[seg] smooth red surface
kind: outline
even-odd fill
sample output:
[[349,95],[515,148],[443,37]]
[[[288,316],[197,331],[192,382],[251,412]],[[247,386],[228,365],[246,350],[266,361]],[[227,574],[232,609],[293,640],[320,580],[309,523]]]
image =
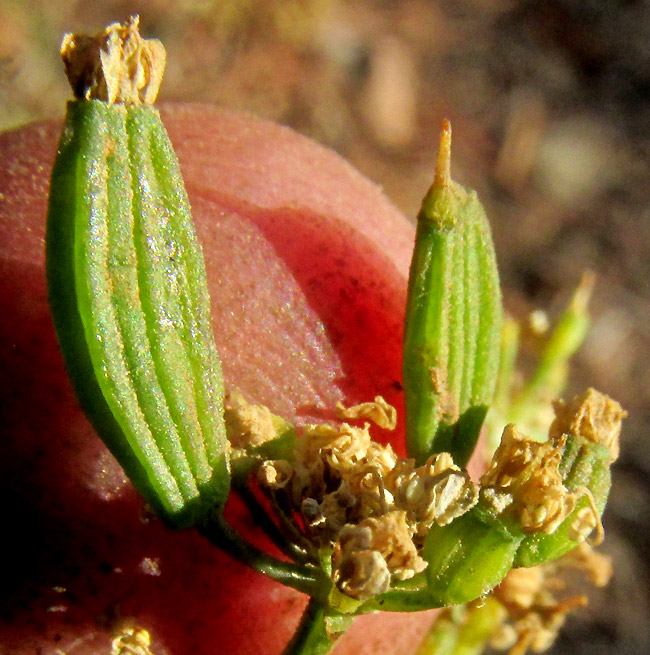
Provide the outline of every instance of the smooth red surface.
[[[0,565],[0,652],[13,655],[110,653],[110,631],[119,617],[132,618],[152,633],[154,655],[279,655],[297,623],[306,598],[239,565],[193,532],[171,532],[155,521],[143,522],[141,501],[79,411],[64,372],[48,312],[43,264],[43,241],[49,172],[55,151],[59,124],[40,124],[0,136],[0,426],[0,497],[2,501],[5,554]],[[413,228],[378,190],[333,153],[282,127],[208,107],[176,106],[162,112],[183,169],[207,263],[215,330],[227,384],[299,423],[330,417],[335,400],[360,401],[381,394],[401,408],[399,347]],[[336,648],[336,654],[375,655],[412,652],[432,620],[430,613],[411,615],[378,615],[360,618]],[[398,428],[396,447],[402,451],[402,427]]]

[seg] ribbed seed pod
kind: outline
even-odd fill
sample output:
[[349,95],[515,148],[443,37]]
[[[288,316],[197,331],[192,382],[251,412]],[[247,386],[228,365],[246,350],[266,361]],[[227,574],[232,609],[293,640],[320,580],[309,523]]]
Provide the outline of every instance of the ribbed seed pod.
[[[153,509],[170,524],[181,527],[194,524],[225,503],[229,488],[220,365],[212,333],[204,265],[178,163],[157,111],[149,105],[130,100],[110,102],[112,79],[87,81],[94,47],[101,55],[129,57],[135,85],[146,81],[152,48],[138,36],[136,20],[124,25],[112,25],[100,37],[66,37],[62,52],[74,87],[84,98],[70,102],[52,175],[47,230],[47,269],[50,303],[61,350],[80,403],[99,434]],[[79,51],[83,61],[74,60]],[[125,80],[119,80],[120,93]]]
[[610,487],[610,467],[618,454],[621,423],[626,414],[618,403],[591,388],[569,402],[555,401],[554,406],[556,416],[545,443],[522,436],[513,425],[507,426],[489,467],[480,480],[481,488],[478,503],[468,512],[444,526],[433,526],[426,538],[422,556],[427,562],[428,596],[434,602],[442,605],[468,602],[490,591],[505,575],[511,567],[534,566],[556,559],[573,548],[595,530],[598,537],[603,537],[600,519]]
[[[576,531],[580,524],[579,513],[583,512],[592,520],[593,512],[586,494],[580,497],[566,519],[549,534],[539,531],[527,535],[519,520],[519,512],[511,513],[518,503],[510,499],[503,503],[504,510],[498,512],[494,500],[497,496],[483,489],[478,505],[446,526],[433,526],[426,538],[422,556],[428,564],[426,571],[429,598],[439,606],[469,602],[487,593],[502,580],[512,567],[533,566],[555,559],[577,546]],[[560,469],[567,492],[585,489],[592,494],[598,514],[603,511],[609,489],[611,457],[606,446],[582,438],[568,435]],[[595,524],[588,522],[589,532]],[[539,497],[544,499],[548,489]],[[539,472],[544,477],[543,465]]]
[[523,533],[510,527],[479,504],[468,512],[444,527],[434,525],[428,534],[424,545],[423,558],[429,563],[426,572],[428,584],[428,592],[433,602],[439,606],[444,606],[469,602],[487,594],[503,579],[512,566],[513,560],[523,537]]
[[469,192],[451,180],[449,172],[451,135],[450,125],[446,122],[442,132],[438,167],[433,185],[425,197],[418,219],[415,247],[410,270],[403,352],[403,370],[406,410],[407,444],[409,454],[422,464],[433,453],[449,451],[459,466],[465,466],[473,450],[493,395],[498,371],[502,309],[496,259],[487,217],[474,192]]

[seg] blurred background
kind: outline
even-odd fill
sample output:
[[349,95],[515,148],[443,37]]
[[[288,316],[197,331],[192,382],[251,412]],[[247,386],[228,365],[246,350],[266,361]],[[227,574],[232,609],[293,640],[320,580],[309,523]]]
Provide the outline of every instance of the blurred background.
[[[570,393],[591,385],[617,398],[629,412],[610,505],[605,518],[607,538],[603,549],[616,559],[616,575],[608,589],[593,596],[591,606],[571,619],[551,653],[650,653],[649,565],[650,561],[650,449],[644,439],[650,416],[650,4],[647,0],[550,0],[523,2],[508,0],[154,0],[145,1],[0,0],[0,129],[10,129],[29,121],[62,116],[69,91],[57,54],[62,35],[70,30],[96,32],[108,23],[140,13],[142,33],[163,40],[169,54],[161,100],[200,101],[243,110],[287,125],[335,149],[380,186],[407,216],[414,217],[432,177],[441,119],[448,116],[454,126],[454,178],[478,190],[493,224],[507,308],[524,320],[537,307],[556,317],[587,268],[597,273],[590,334],[574,362]],[[535,342],[535,335],[524,335],[524,345]]]

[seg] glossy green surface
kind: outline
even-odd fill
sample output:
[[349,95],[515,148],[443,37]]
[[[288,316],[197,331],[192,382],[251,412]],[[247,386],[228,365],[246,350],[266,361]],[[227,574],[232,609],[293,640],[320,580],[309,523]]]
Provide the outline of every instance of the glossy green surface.
[[70,102],[52,176],[47,231],[47,268],[50,302],[60,346],[79,401],[99,434],[148,502],[161,517],[174,526],[194,525],[224,503],[230,487],[222,410],[222,379],[209,316],[209,302],[201,249],[197,241],[178,163],[157,111],[149,106],[125,107],[95,100]]

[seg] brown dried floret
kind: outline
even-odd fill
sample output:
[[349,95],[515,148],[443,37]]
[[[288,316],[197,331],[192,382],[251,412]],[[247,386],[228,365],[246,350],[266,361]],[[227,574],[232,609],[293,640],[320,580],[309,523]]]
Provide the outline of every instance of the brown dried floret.
[[333,492],[325,495],[320,503],[312,498],[305,498],[301,504],[301,512],[308,528],[318,542],[325,543],[332,541],[335,537],[348,522],[359,502],[356,496],[350,492],[345,482],[341,482],[340,486]]
[[333,580],[341,592],[357,600],[364,601],[389,590],[391,577],[386,562],[379,552],[372,550],[362,550],[349,553],[342,557],[334,571]]
[[596,528],[598,533],[591,543],[598,546],[602,541],[604,537],[604,533],[598,512],[593,503],[593,499],[586,489],[590,502],[589,506],[581,508],[576,514],[569,528],[568,538],[577,543],[583,543]]
[[289,483],[293,474],[293,469],[289,462],[282,460],[267,460],[260,465],[257,474],[258,480],[264,487],[275,490],[285,488]]
[[[400,460],[390,445],[380,445],[371,439],[368,423],[359,428],[343,422],[339,427],[325,424],[306,427],[297,441],[294,461],[265,461],[258,470],[258,482],[278,498],[280,493],[291,509],[302,517],[301,526],[310,541],[318,547],[334,547],[333,576],[340,591],[359,600],[386,591],[391,577],[407,579],[427,566],[417,553],[432,523],[445,525],[468,510],[477,502],[478,490],[467,474],[456,466],[448,453],[435,454],[422,467],[416,467],[414,459]],[[374,418],[380,423],[395,411],[378,398],[374,402],[346,410],[346,417],[367,417],[378,412],[382,415]]]
[[[347,479],[356,478],[360,480],[371,470],[375,470],[383,475],[395,466],[397,458],[391,446],[383,446],[373,441],[370,436],[367,423],[363,428],[356,428],[344,423],[340,427],[336,437],[320,447],[320,452],[332,471],[336,471],[340,476]],[[317,426],[308,433],[312,438],[314,434],[322,434],[323,426]]]
[[564,444],[563,438],[549,440],[542,443],[527,439],[517,431],[514,425],[508,425],[504,430],[501,442],[493,457],[490,467],[480,479],[485,499],[489,500],[488,489],[495,498],[504,497],[510,502],[504,503],[505,510],[514,516],[525,532],[530,533],[538,532],[552,534],[574,509],[579,496],[578,492],[571,492],[565,487],[559,470]]
[[380,552],[386,561],[391,574],[400,580],[409,579],[426,568],[427,564],[419,555],[411,539],[406,520],[406,512],[397,510],[388,513],[376,519],[367,519],[361,523],[361,526],[368,526],[372,534],[371,548]]
[[609,582],[613,573],[613,569],[611,557],[602,554],[596,551],[592,546],[585,542],[583,542],[567,553],[555,563],[558,569],[574,569],[581,572],[587,576],[596,587],[605,587]]
[[61,54],[69,81],[77,99],[97,99],[110,103],[151,104],[155,102],[162,79],[166,61],[166,52],[161,42],[154,39],[142,39],[138,29],[139,18],[135,15],[123,24],[117,23],[109,25],[104,32],[94,36],[69,34],[64,37],[61,47]]
[[[367,425],[361,428],[343,424],[337,428],[327,425],[309,426],[300,440],[288,488],[294,507],[300,508],[308,526],[320,542],[333,541],[344,523],[357,523],[367,518],[381,516],[394,509],[405,510],[410,532],[422,538],[434,522],[444,525],[471,508],[477,502],[478,490],[466,472],[458,468],[449,454],[443,453],[431,457],[424,466],[416,468],[414,460],[400,460],[390,446],[383,446],[371,440]],[[266,462],[260,482],[277,489],[276,477],[285,487],[286,469],[273,474],[267,469],[279,466],[277,462]]]
[[405,512],[401,511],[392,511],[376,519],[371,518],[363,521],[358,525],[346,525],[341,531],[332,556],[333,580],[342,592],[359,600],[364,600],[388,590],[391,577],[403,580],[409,579],[426,568],[426,562],[418,555],[407,526]]
[[390,446],[383,446],[371,440],[367,424],[362,428],[354,427],[344,423],[337,429],[327,425],[309,426],[299,441],[298,450],[294,467],[294,478],[292,484],[293,503],[298,505],[304,497],[322,499],[337,482],[345,482],[350,493],[372,505],[383,507],[387,500],[383,496],[382,478],[395,466],[398,459]]
[[616,460],[619,454],[619,443],[622,421],[627,415],[618,402],[590,387],[585,393],[575,396],[569,403],[559,400],[554,402],[553,405],[556,416],[549,433],[551,438],[556,438],[564,434],[572,434],[606,446],[610,453],[612,461]]
[[586,596],[575,596],[555,604],[539,607],[534,611],[526,612],[510,625],[506,624],[491,642],[492,647],[499,649],[509,646],[509,655],[524,655],[528,649],[538,653],[548,650],[553,644],[569,613],[579,607],[584,607],[587,603]]
[[467,472],[462,470],[454,464],[453,459],[449,453],[440,453],[429,458],[423,467],[414,468],[414,460],[401,460],[395,468],[387,475],[386,486],[394,497],[395,506],[407,511],[409,522],[413,526],[413,530],[421,536],[425,535],[434,522],[441,526],[446,525],[475,505],[478,499],[478,488],[471,480]]
[[573,610],[587,605],[587,598],[583,595],[572,596],[560,601],[555,598],[554,592],[564,587],[562,581],[556,577],[556,571],[541,566],[530,568],[512,569],[498,588],[494,592],[495,596],[508,612],[509,619],[493,637],[491,644],[494,648],[500,649],[509,648],[510,655],[523,655],[529,648],[535,652],[542,652],[548,649],[554,642],[569,613]]
[[298,441],[295,459],[292,463],[272,461],[264,463],[259,469],[258,480],[264,487],[275,490],[284,488],[293,507],[302,513],[311,536],[321,544],[333,543],[344,524],[387,513],[392,503],[392,495],[385,490],[383,481],[386,473],[394,467],[398,459],[391,447],[378,444],[371,440],[367,425],[361,428],[344,424],[337,428],[329,425],[308,426]]

